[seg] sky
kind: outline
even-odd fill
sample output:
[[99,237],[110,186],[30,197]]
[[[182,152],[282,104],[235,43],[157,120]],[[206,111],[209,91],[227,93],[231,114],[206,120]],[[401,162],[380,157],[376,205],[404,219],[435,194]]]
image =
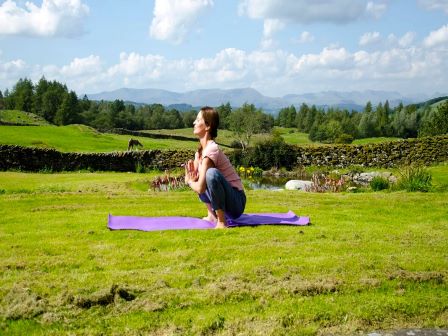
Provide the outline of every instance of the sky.
[[327,91],[353,91],[374,90],[395,91],[407,96],[448,94],[448,0],[107,0],[7,0],[0,2],[0,90],[11,89],[19,78],[30,78],[35,84],[43,76],[48,80],[56,80],[65,84],[80,95],[96,93],[122,88],[153,88],[182,92],[199,89],[217,89],[252,88],[269,97]]

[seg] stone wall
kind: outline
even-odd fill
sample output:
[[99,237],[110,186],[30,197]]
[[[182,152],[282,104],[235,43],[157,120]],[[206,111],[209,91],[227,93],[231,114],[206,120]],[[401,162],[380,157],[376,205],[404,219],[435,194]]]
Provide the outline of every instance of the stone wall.
[[[46,149],[8,145],[0,145],[0,170],[8,170],[15,169],[27,171],[51,170],[56,171],[68,171],[86,169],[105,171],[136,171],[138,165],[146,168],[163,170],[178,167],[189,159],[194,158],[194,152],[190,150],[148,150],[105,153],[65,153],[50,149]],[[374,144],[360,145],[347,145],[297,146],[287,145],[288,155],[292,161],[290,166],[323,166],[344,167],[355,165],[378,167],[391,167],[399,165],[412,163],[431,164],[448,160],[448,135],[429,137]],[[239,151],[228,153],[236,164],[247,164],[262,167],[255,159],[251,161],[251,153],[254,149],[250,149],[242,155]],[[238,158],[244,158],[246,162],[238,162]],[[269,162],[282,162],[273,159]],[[274,153],[265,153],[269,156]]]
[[260,167],[265,170],[271,167],[281,168],[286,167],[290,169],[299,166],[318,166],[345,167],[353,165],[359,165],[367,167],[383,167],[387,168],[410,163],[431,164],[448,160],[448,135],[438,136],[362,145],[347,145],[295,146],[282,143],[267,142],[250,149],[246,152],[236,151],[231,155],[232,161],[235,165],[248,165]]
[[102,171],[136,171],[138,165],[146,168],[153,169],[169,169],[180,166],[181,164],[194,157],[194,152],[186,150],[182,151],[160,150],[133,151],[123,152],[101,153],[67,153],[61,152],[51,149],[45,149],[6,145],[0,145],[0,170],[9,170],[16,169],[26,171],[38,171],[42,170],[61,171],[69,171],[86,169]]
[[392,167],[405,164],[416,163],[427,165],[448,160],[448,135],[442,136],[428,137],[373,144],[359,145],[340,145],[309,147],[299,147],[297,153],[297,160],[296,165],[308,166],[310,165],[323,166],[346,167],[352,165],[360,165],[368,167]]

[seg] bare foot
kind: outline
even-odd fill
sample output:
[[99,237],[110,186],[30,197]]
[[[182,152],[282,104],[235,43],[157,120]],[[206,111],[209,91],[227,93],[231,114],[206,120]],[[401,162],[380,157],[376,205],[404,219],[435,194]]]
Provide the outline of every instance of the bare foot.
[[217,218],[216,217],[209,214],[208,216],[202,218],[203,220],[208,221],[212,223],[216,223],[217,222]]
[[227,227],[225,222],[218,221],[216,224],[215,229],[223,229],[227,228]]

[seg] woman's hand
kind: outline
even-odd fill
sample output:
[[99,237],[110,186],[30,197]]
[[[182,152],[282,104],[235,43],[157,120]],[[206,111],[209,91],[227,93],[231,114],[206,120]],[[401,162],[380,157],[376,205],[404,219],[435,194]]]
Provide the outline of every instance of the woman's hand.
[[198,173],[195,169],[193,160],[189,160],[185,165],[185,183],[188,184],[190,183],[188,182],[194,182],[198,180]]

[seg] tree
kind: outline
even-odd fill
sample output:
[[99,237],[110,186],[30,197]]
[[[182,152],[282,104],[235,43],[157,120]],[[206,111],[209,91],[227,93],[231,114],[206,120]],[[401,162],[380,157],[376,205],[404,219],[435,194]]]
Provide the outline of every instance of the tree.
[[41,114],[46,120],[53,123],[56,114],[61,104],[64,97],[67,92],[67,88],[59,83],[54,81],[54,82],[49,83],[48,87],[44,94],[42,95]]
[[374,114],[372,106],[372,104],[369,100],[366,105],[362,114],[358,127],[360,135],[363,138],[372,137],[376,134],[374,118]]
[[432,109],[423,123],[421,135],[439,135],[448,133],[448,99],[445,102],[438,105],[437,109]]
[[249,104],[245,103],[243,106],[234,110],[230,116],[230,128],[241,145],[242,149],[245,150],[249,145],[251,139],[253,135],[261,132],[262,130],[263,113],[261,110],[257,110],[253,104]]
[[[193,110],[185,112],[182,113],[183,127],[188,128],[192,127],[193,125],[194,120],[196,119],[197,111]],[[220,128],[222,128],[221,125],[221,118],[220,121]]]
[[385,106],[383,107],[382,103],[379,103],[376,109],[376,131],[377,135],[382,136],[384,136],[388,134],[389,122],[389,118],[387,110],[389,108]]
[[304,132],[306,128],[306,121],[308,117],[309,110],[310,110],[307,104],[303,103],[302,104],[299,110],[299,111],[296,116],[296,126],[300,132],[301,131]]
[[33,100],[33,94],[34,86],[31,80],[26,78],[24,79],[19,79],[19,80],[14,87],[11,93],[11,98],[14,102],[14,108],[21,111],[32,112]]
[[42,112],[43,97],[49,86],[49,82],[44,78],[46,77],[41,77],[41,78],[38,83],[35,87],[35,91],[33,101],[33,113],[34,113],[40,116],[44,117],[43,110]]
[[222,129],[228,129],[229,127],[229,121],[228,119],[232,112],[232,108],[229,102],[228,101],[225,105],[223,104],[216,108],[216,110],[218,113],[219,114],[220,124],[219,128]]
[[0,89],[0,110],[4,109],[5,105],[4,104],[4,99],[2,91]]
[[81,111],[85,111],[89,110],[90,106],[91,106],[91,102],[88,98],[87,95],[84,95],[82,99],[82,100],[79,101],[79,103]]
[[78,99],[76,94],[73,90],[69,93],[65,93],[61,104],[58,109],[54,118],[54,123],[58,125],[64,125],[71,124],[79,122],[80,118],[79,113],[80,113],[79,108]]

